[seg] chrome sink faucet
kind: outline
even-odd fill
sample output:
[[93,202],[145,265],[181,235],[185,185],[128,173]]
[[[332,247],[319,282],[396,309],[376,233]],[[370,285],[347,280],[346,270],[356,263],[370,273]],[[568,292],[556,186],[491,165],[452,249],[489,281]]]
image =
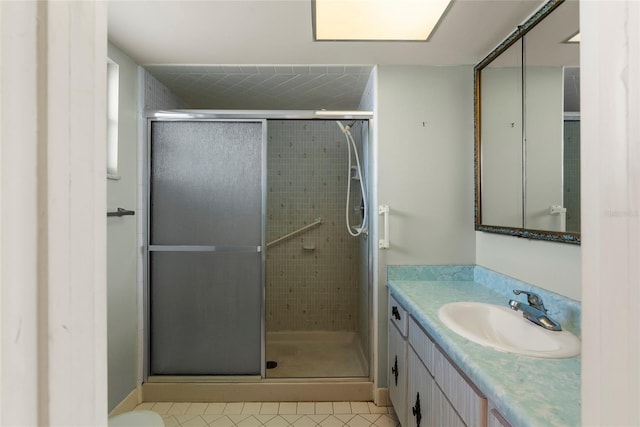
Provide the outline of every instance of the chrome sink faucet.
[[546,315],[547,311],[540,296],[535,293],[522,290],[513,290],[514,295],[518,295],[522,293],[527,295],[528,306],[518,301],[513,299],[508,302],[511,309],[516,311],[520,310],[523,314],[523,317],[536,324],[546,329],[554,331],[561,331],[562,329],[561,325],[557,322],[553,320]]

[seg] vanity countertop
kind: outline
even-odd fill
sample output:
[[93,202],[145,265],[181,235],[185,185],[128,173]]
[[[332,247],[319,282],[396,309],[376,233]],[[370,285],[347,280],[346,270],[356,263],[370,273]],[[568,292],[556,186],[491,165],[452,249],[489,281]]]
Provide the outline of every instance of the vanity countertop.
[[388,283],[391,293],[418,323],[425,329],[461,370],[514,426],[579,426],[581,421],[580,394],[580,356],[564,359],[541,359],[501,352],[475,343],[458,335],[443,324],[438,317],[438,309],[445,304],[458,301],[474,301],[507,306],[508,297],[472,280],[399,280],[391,277]]

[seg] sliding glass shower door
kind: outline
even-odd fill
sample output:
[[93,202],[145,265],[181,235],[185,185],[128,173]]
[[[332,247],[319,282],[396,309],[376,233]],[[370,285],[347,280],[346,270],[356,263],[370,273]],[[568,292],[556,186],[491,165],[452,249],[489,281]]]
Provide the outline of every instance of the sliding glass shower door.
[[154,375],[259,375],[263,373],[263,297],[264,179],[265,126],[263,121],[155,121],[150,121],[149,174],[148,281],[150,334],[149,374]]

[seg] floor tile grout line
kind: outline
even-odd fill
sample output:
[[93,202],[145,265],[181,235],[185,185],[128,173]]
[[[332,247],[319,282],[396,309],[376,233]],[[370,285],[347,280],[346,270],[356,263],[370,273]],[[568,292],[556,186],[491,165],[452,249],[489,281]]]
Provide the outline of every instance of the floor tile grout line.
[[[397,426],[399,425],[392,407],[375,405],[370,401],[342,401],[338,402],[143,402],[137,405],[136,409],[152,410],[164,417],[171,417],[179,424],[192,421],[196,417],[200,418],[209,427],[224,416],[230,424],[226,427],[253,427],[258,424],[266,426],[276,418],[282,422],[277,427],[289,426],[296,427],[301,427],[301,420],[305,418],[305,426],[315,427],[320,426],[327,418],[332,417],[340,422],[331,425],[341,424],[350,427],[355,418],[359,418],[358,426],[380,427],[376,424],[384,416]],[[286,412],[296,412],[294,413],[280,413],[282,403],[287,404]],[[272,416],[264,423],[256,416]],[[268,405],[269,410],[277,413],[265,414],[261,412]],[[203,416],[217,416],[210,423]],[[247,426],[246,422],[251,417],[254,421],[251,426]],[[198,412],[188,412],[198,404]],[[352,416],[347,418],[336,418],[335,415]],[[283,416],[296,417],[288,420]],[[235,418],[239,421],[233,421],[231,417]],[[184,416],[190,417],[185,421]],[[384,425],[389,426],[388,420]],[[323,416],[320,420],[316,417]],[[241,415],[242,419],[236,418]],[[241,425],[244,421],[245,425]]]
[[[211,426],[217,422],[221,418],[225,418],[232,424],[226,427],[242,427],[241,424],[249,418],[253,418],[261,426],[270,427],[269,422],[273,420],[273,418],[263,424],[260,420],[255,417],[260,414],[253,414],[255,415],[250,415],[237,423],[230,419],[228,415],[221,415],[213,421],[208,422],[203,418],[201,418],[205,425]],[[296,427],[302,418],[307,417],[307,414],[295,420],[297,421],[290,422],[276,414],[274,418],[280,417],[286,426]],[[388,424],[382,425],[377,424],[377,420],[373,422],[363,423],[358,423],[357,426],[380,427],[388,426]],[[324,421],[316,422],[312,419],[308,418],[311,423],[310,427],[322,426]],[[176,417],[176,415],[165,415],[165,418],[174,418],[178,426],[183,426]],[[337,423],[344,427],[352,427],[351,420],[348,422],[343,422]],[[196,417],[200,418],[203,415],[196,415],[185,422],[191,422]],[[399,423],[396,421],[395,426],[399,427]],[[375,414],[378,415],[383,416],[386,414]],[[362,414],[352,414],[357,416]],[[278,426],[282,427],[282,423]],[[305,424],[305,426],[309,426],[309,424]],[[331,413],[327,418],[332,415]]]

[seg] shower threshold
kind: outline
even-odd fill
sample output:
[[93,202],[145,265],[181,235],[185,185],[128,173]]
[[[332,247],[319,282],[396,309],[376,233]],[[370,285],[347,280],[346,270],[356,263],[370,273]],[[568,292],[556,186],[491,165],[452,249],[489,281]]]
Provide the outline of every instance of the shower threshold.
[[[304,380],[300,379],[290,380],[277,379],[252,382],[227,380],[226,382],[210,381],[196,381],[192,378],[180,378],[176,377],[174,382],[167,382],[165,377],[162,382],[151,381],[143,383],[141,389],[142,401],[147,402],[293,402],[311,401],[315,402],[344,401],[375,401],[374,384],[368,379],[324,379],[320,380],[310,379]],[[380,405],[387,405],[386,401],[379,401]]]
[[[266,360],[273,360],[279,362],[276,368],[266,370],[266,379],[259,376],[150,376],[142,386],[143,401],[161,401],[184,402],[188,401],[219,402],[260,401],[264,402],[283,401],[376,401],[374,384],[369,377],[367,365],[355,333],[343,332],[273,332],[266,335]],[[385,399],[380,404],[387,404]]]

